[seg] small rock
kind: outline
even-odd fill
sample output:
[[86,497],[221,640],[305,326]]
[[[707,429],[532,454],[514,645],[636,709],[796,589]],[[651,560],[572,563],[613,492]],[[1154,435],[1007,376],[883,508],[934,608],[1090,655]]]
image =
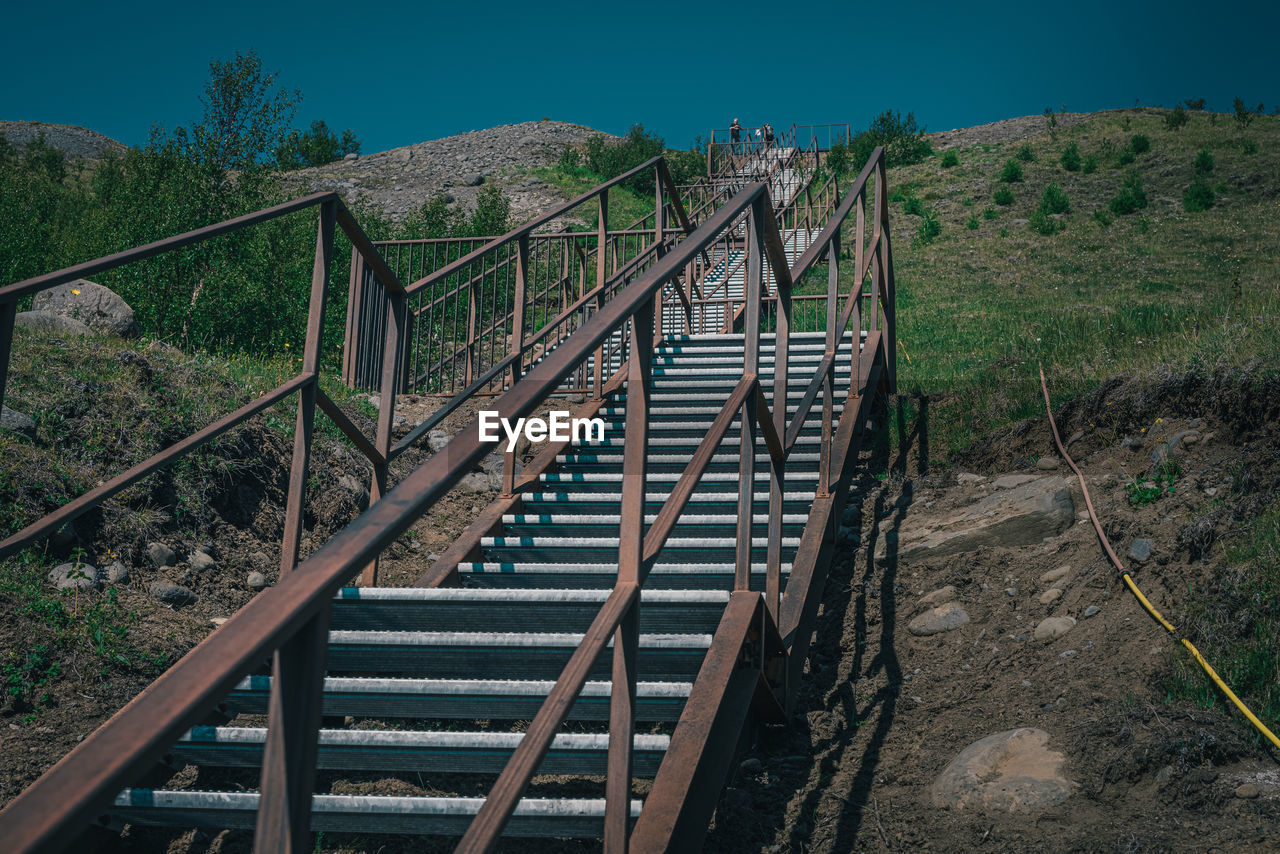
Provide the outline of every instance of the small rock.
[[1010,587],[1006,588],[1004,592],[1011,597],[1016,597],[1019,593],[1019,589],[1016,587]]
[[202,550],[198,549],[189,554],[188,563],[192,570],[198,572],[202,572],[207,570],[216,569],[217,563],[212,557]]
[[1069,649],[1059,654],[1059,659],[1066,659],[1078,654],[1078,650],[1073,649]]
[[428,434],[428,446],[432,452],[438,452],[450,443],[451,437],[445,431],[438,429],[433,429]]
[[458,487],[468,492],[484,492],[501,490],[501,475],[482,471],[476,471],[468,474],[458,483]]
[[463,185],[471,187],[478,186],[484,183],[484,176],[480,173],[472,173],[465,176],[461,179]]
[[427,559],[434,562],[439,560],[441,556],[435,553],[430,553],[427,555]]
[[1100,613],[1100,607],[1095,605],[1089,605],[1083,613],[1084,618],[1090,618]]
[[750,774],[758,773],[762,767],[761,761],[757,758],[753,757],[749,757],[740,763],[740,769],[743,773]]
[[1024,226],[1029,224],[1029,219],[1023,218],[1016,218],[1012,220],[1012,225],[1016,227]]
[[1039,602],[1043,605],[1049,605],[1058,600],[1062,595],[1063,591],[1059,588],[1050,588],[1042,593],[1039,597]]
[[147,545],[147,557],[156,568],[174,565],[176,559],[176,553],[171,547],[162,543],[154,542]]
[[1040,470],[1054,470],[1058,468],[1060,463],[1059,459],[1057,457],[1048,456],[1042,457],[1037,461],[1036,467]]
[[220,627],[227,622],[230,618],[223,616],[211,618],[210,622],[215,628]]
[[1143,442],[1142,439],[1138,437],[1126,436],[1121,441],[1121,447],[1132,450],[1136,450],[1142,447]]
[[1163,786],[1172,780],[1176,773],[1173,765],[1165,765],[1157,773],[1155,779],[1157,784]]
[[353,162],[359,159],[359,154],[353,152],[346,154],[342,159],[347,162]]
[[254,551],[249,557],[250,562],[255,566],[264,568],[270,565],[270,558],[265,552],[259,551]]
[[1259,787],[1252,783],[1244,783],[1234,789],[1234,794],[1237,798],[1246,799],[1255,799],[1259,797],[1260,793]]
[[249,573],[247,579],[247,586],[252,590],[256,591],[264,589],[268,586],[268,582],[264,573],[255,570]]
[[1065,578],[1070,572],[1070,566],[1063,566],[1056,569],[1048,571],[1041,575],[1039,580],[1043,584],[1051,584]]
[[398,162],[403,163],[407,163],[412,159],[413,155],[412,149],[405,148],[398,151],[393,154],[393,159]]
[[967,624],[970,620],[968,614],[957,602],[948,603],[932,609],[921,614],[911,620],[908,626],[908,630],[912,635],[925,637],[957,629]]
[[169,582],[157,581],[150,586],[148,592],[154,598],[169,605],[174,609],[178,609],[194,603],[198,597],[193,591],[183,586]]
[[1209,487],[1204,490],[1205,496],[1209,498],[1215,498],[1219,491],[1217,487]]
[[939,589],[933,591],[920,598],[917,603],[917,607],[931,607],[951,601],[956,597],[958,592],[956,588],[950,584]]
[[997,478],[992,484],[999,489],[1012,489],[1038,479],[1037,475],[1021,474],[1009,474]]
[[985,812],[1027,812],[1061,803],[1071,795],[1074,784],[1060,774],[1065,756],[1048,748],[1049,734],[1039,729],[1023,728],[990,735],[966,747],[946,768],[931,787],[932,804],[936,807],[951,809],[975,809]]
[[981,483],[985,481],[985,477],[969,472],[960,472],[956,478],[958,483]]
[[19,434],[34,439],[36,435],[36,423],[30,416],[4,405],[0,413],[0,429]]
[[1150,558],[1152,549],[1154,544],[1152,540],[1143,538],[1136,538],[1132,542],[1128,551],[1128,557],[1133,560],[1141,563],[1146,561]]
[[127,583],[130,577],[128,568],[121,561],[115,561],[106,568],[106,579],[108,583],[117,585]]
[[95,589],[101,585],[101,572],[94,566],[87,564],[63,563],[50,570],[48,574],[48,580],[58,589]]
[[1074,628],[1076,624],[1075,619],[1068,616],[1053,616],[1043,620],[1035,627],[1034,636],[1036,640],[1047,642],[1062,637]]

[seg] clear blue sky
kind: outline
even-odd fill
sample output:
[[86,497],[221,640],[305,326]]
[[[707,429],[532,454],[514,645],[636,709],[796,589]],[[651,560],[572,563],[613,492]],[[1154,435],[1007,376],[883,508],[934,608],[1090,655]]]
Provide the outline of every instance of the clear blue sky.
[[254,48],[285,85],[303,91],[297,126],[322,117],[333,129],[354,128],[367,153],[498,124],[550,117],[620,134],[637,120],[678,148],[738,115],[745,124],[850,122],[859,127],[887,106],[910,112],[934,131],[1060,108],[1084,111],[1205,97],[1212,109],[1226,110],[1237,93],[1252,105],[1280,103],[1280,63],[1276,62],[1280,7],[1276,0],[1144,3],[1104,2],[1007,3],[917,2],[568,3],[540,2],[311,3],[280,11],[265,2],[91,4],[70,0],[54,5],[10,3],[0,35],[0,117],[83,125],[132,145],[144,142],[153,123],[171,128],[197,121],[210,60]]

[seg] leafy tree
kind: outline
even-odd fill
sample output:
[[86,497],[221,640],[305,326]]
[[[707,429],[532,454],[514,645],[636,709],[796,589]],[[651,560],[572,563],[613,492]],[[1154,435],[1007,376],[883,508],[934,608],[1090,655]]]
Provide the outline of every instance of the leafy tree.
[[348,154],[360,152],[361,144],[351,129],[345,129],[339,139],[323,120],[312,121],[310,131],[293,130],[276,149],[276,164],[283,169],[295,169],[322,165],[342,159]]
[[248,171],[260,167],[284,143],[286,130],[291,122],[302,95],[296,90],[289,90],[277,85],[278,72],[264,72],[261,57],[251,50],[245,55],[237,52],[234,59],[226,61],[213,60],[210,64],[210,78],[201,101],[204,106],[203,120],[191,128],[191,144],[199,157],[219,169]]

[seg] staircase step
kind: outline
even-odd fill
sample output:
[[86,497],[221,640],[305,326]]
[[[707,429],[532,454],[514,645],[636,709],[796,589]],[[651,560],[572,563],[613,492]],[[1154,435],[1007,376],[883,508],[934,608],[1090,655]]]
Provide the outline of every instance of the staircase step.
[[[466,585],[496,588],[541,587],[553,584],[563,587],[589,588],[612,584],[616,579],[617,563],[531,562],[514,563],[490,560],[460,563],[458,569]],[[652,569],[645,582],[646,589],[707,590],[733,590],[735,567],[731,562],[713,563],[657,563]],[[765,590],[766,565],[761,554],[751,566],[750,585],[751,590]],[[790,560],[782,560],[780,576],[784,587],[791,568]]]
[[[469,732],[320,729],[317,768],[325,770],[341,770],[499,774],[525,735],[517,732]],[[181,762],[221,767],[261,767],[266,727],[224,727],[202,726],[193,728],[179,740],[170,753]],[[605,774],[609,734],[558,733],[538,770],[542,774]],[[669,745],[669,735],[634,735],[633,758],[636,776],[653,777]]]
[[[494,679],[510,678],[557,679],[584,637],[582,633],[555,632],[352,631],[340,630],[329,632],[328,665],[329,672],[389,673],[426,678],[455,679],[480,677]],[[640,677],[651,680],[692,679],[697,673],[712,637],[711,633],[687,634],[641,634],[637,660]],[[592,671],[594,678],[602,679],[610,676],[611,649],[604,650]]]
[[[318,794],[312,798],[311,830],[317,832],[376,833],[455,836],[463,835],[485,799],[479,798],[330,795]],[[188,827],[200,825],[236,829],[254,829],[257,817],[259,794],[250,792],[217,792],[126,789],[118,795],[108,813],[135,824]],[[522,798],[503,832],[506,837],[598,837],[603,833],[604,799],[550,799]],[[631,803],[632,821],[638,816],[643,802],[634,799]]]
[[[350,677],[329,677],[324,680],[322,711],[324,715],[365,717],[374,719],[401,718],[452,720],[532,720],[555,682],[548,680],[503,679],[426,679]],[[636,720],[648,722],[676,721],[691,690],[691,681],[641,681],[637,683]],[[241,681],[225,700],[227,713],[265,714],[273,677],[257,674]],[[611,685],[610,681],[588,681],[570,711],[567,719],[581,721],[608,721]]]
[[[597,589],[564,589],[554,588],[503,590],[464,588],[344,588],[334,603],[330,628],[342,630],[491,631],[497,624],[507,631],[585,631],[612,591],[607,585]],[[729,595],[722,591],[684,591],[643,589],[641,593],[641,632],[650,633],[685,631],[714,633]]]

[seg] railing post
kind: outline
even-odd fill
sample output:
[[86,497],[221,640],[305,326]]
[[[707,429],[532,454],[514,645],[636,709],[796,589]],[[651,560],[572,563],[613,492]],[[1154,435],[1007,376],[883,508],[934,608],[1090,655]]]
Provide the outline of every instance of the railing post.
[[469,386],[476,374],[476,336],[478,313],[478,302],[476,292],[476,284],[474,280],[467,285],[468,297],[467,355],[465,365],[464,386]]
[[[597,257],[596,286],[598,290],[595,308],[597,312],[603,303],[603,289],[608,279],[606,264],[608,256],[608,191],[606,188],[598,196]],[[602,393],[603,375],[604,341],[597,347],[594,359],[592,385],[594,399],[599,400]]]
[[[650,393],[656,306],[661,303],[655,294],[632,318],[626,397],[624,461],[621,496],[618,567],[617,583],[639,585],[645,530],[645,506]],[[632,751],[634,734],[640,599],[638,595],[615,631],[613,648],[604,845],[607,852],[627,852],[630,827],[630,805],[632,786]]]
[[[775,434],[784,442],[786,437],[789,375],[789,338],[792,310],[792,295],[790,289],[783,286],[781,278],[776,271],[774,275],[776,296],[775,348],[772,415]],[[770,465],[771,469],[766,569],[766,607],[775,622],[779,617],[782,527],[785,483],[785,459],[776,462],[771,456]]]
[[363,260],[357,248],[352,247],[344,341],[342,368],[342,381],[350,387],[355,388],[357,383],[356,374],[357,357],[360,346],[358,342],[362,331],[359,324],[361,300],[361,289],[364,272]]
[[[386,330],[380,386],[379,410],[375,440],[375,447],[382,460],[373,462],[373,474],[370,486],[370,504],[376,503],[387,492],[389,467],[387,462],[391,449],[395,402],[403,369],[400,359],[401,344],[407,336],[408,318],[408,298],[404,293],[392,291],[384,287],[386,298]],[[375,558],[364,569],[361,580],[363,586],[376,586],[379,559]]]
[[[509,355],[514,355],[508,373],[508,387],[514,387],[523,375],[523,352],[524,346],[526,297],[529,275],[529,236],[527,232],[520,235],[517,242],[517,255],[516,282],[512,314],[512,329]],[[504,451],[504,461],[501,492],[501,497],[509,497],[513,494],[516,471],[515,449]]]
[[[736,547],[734,591],[749,590],[752,559],[752,538],[754,515],[756,432],[756,394],[749,394],[745,400],[740,421],[740,469]],[[744,360],[743,375],[756,378],[758,388],[760,304],[763,282],[763,217],[772,213],[765,211],[762,196],[753,201],[748,213],[746,233],[748,258],[745,284],[744,337]]]
[[[828,270],[826,319],[825,357],[831,360],[823,384],[823,409],[819,480],[816,493],[818,497],[829,497],[833,409],[835,354],[839,346],[837,324],[840,244],[840,229],[838,226],[827,248]],[[852,340],[853,359],[856,366],[857,352],[860,343],[858,330],[855,325]],[[844,330],[838,330],[841,337]]]
[[[272,687],[269,702],[268,731],[264,749],[254,847],[256,852],[303,852],[311,849],[310,817],[316,770],[317,747],[328,640],[329,610],[324,607],[274,653]],[[281,565],[281,576],[295,568],[299,544],[311,439],[314,421],[321,339],[332,255],[336,203],[331,201],[321,205],[302,370],[314,379],[300,390]]]
[[882,151],[876,167],[877,179],[878,228],[882,238],[877,248],[879,254],[882,278],[881,282],[884,292],[885,343],[888,368],[888,384],[890,393],[897,393],[896,348],[896,305],[895,286],[891,260],[888,195],[884,155]]

